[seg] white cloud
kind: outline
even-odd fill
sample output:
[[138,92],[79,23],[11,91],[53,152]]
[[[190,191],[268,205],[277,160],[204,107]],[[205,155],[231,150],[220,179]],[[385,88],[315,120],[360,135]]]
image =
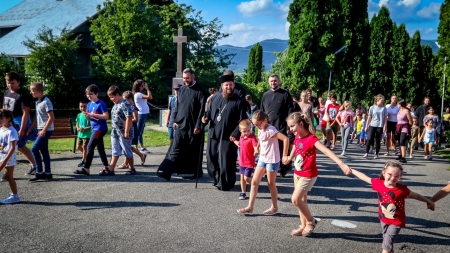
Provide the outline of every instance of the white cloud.
[[233,24],[229,26],[224,26],[222,32],[230,33],[230,36],[224,39],[219,42],[220,45],[230,45],[244,47],[248,46],[260,41],[268,39],[288,39],[288,34],[286,30],[286,25],[287,23],[273,26],[269,25],[262,25],[258,27],[252,26],[243,22],[238,24]]
[[388,6],[389,2],[389,0],[380,0],[378,4],[378,6],[381,8],[384,4],[384,6]]
[[258,30],[257,28],[246,23],[240,23],[236,24],[232,24],[228,26],[224,26],[223,29],[224,31],[232,33],[236,32],[251,31]]
[[247,2],[241,2],[237,7],[238,11],[245,17],[250,17],[260,15],[271,15],[280,16],[280,18],[285,18],[289,10],[289,5],[294,0],[286,0],[282,3],[277,1],[276,3],[272,0],[252,0]]
[[441,3],[439,3],[431,2],[429,6],[425,7],[417,12],[417,16],[424,18],[431,19],[435,18],[440,12],[440,9]]
[[429,34],[433,32],[435,30],[433,28],[430,28],[426,29],[424,33],[427,34]]
[[288,35],[289,33],[290,23],[288,22],[286,22],[285,25],[285,31]]
[[402,0],[398,2],[398,5],[402,5],[406,7],[414,7],[418,6],[421,2],[421,0]]

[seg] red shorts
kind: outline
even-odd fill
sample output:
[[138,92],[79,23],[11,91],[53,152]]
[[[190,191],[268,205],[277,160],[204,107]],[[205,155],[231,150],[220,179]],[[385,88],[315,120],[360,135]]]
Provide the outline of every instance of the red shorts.
[[327,121],[323,120],[322,119],[321,126],[322,131],[325,131],[327,123]]

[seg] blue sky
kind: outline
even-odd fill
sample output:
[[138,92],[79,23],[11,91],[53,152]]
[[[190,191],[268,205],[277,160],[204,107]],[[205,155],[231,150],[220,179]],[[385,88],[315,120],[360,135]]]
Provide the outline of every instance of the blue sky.
[[[287,14],[289,10],[289,5],[294,0],[183,0],[176,0],[180,3],[184,3],[191,6],[195,9],[202,12],[204,18],[209,21],[217,16],[223,25],[223,31],[232,34],[229,37],[219,42],[219,44],[228,44],[238,46],[248,46],[262,40],[275,38],[280,39],[287,39],[289,25],[286,20]],[[405,23],[407,28],[411,35],[417,30],[420,30],[422,39],[428,39],[432,40],[437,38],[437,28],[439,21],[439,7],[445,1],[441,0],[369,0],[369,17],[378,12],[381,5],[386,5],[390,10],[393,21],[399,23]],[[24,0],[0,0],[0,13],[1,13]]]

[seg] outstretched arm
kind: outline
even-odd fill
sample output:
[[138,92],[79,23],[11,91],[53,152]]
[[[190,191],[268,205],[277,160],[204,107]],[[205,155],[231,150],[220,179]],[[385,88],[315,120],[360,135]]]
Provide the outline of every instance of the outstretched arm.
[[344,173],[344,174],[348,176],[349,175],[352,173],[352,170],[350,169],[348,165],[347,165],[341,160],[329,149],[323,145],[320,141],[315,141],[317,142],[313,145],[333,161],[337,164],[338,164],[341,169]]
[[359,170],[352,169],[351,171],[353,175],[354,175],[363,181],[369,184],[372,184],[371,180],[372,179],[363,173],[358,171]]
[[448,195],[450,192],[450,181],[449,184],[438,191],[434,196],[430,198],[431,201],[436,202],[441,199]]
[[427,207],[433,211],[434,211],[435,207],[435,206],[434,202],[417,193],[411,191],[409,195],[409,197],[423,202],[427,203]]
[[273,136],[275,137],[282,141],[283,141],[283,152],[282,163],[284,164],[288,164],[289,162],[288,154],[289,150],[289,139],[283,134],[279,132],[278,132]]

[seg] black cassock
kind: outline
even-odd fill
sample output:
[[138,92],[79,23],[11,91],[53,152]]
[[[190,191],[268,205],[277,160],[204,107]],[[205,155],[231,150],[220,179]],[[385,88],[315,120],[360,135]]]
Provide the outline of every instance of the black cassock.
[[211,110],[207,111],[206,117],[209,119],[210,124],[208,134],[208,141],[206,153],[207,155],[207,168],[209,176],[213,178],[216,186],[222,190],[227,191],[234,187],[236,180],[236,173],[237,147],[234,143],[229,140],[232,135],[238,141],[240,137],[240,134],[238,125],[241,120],[248,118],[246,110],[249,104],[234,93],[233,96],[227,99],[223,98],[222,94],[218,94],[213,97],[211,104]]
[[194,129],[197,128],[202,129],[203,127],[201,120],[204,114],[207,96],[207,92],[203,87],[196,83],[196,84],[189,86],[184,85],[179,89],[176,107],[174,111],[174,123],[178,123],[178,126],[174,133],[174,139],[170,146],[165,158],[157,170],[169,174],[175,173],[182,174],[195,174],[199,171],[201,176],[202,170],[197,170],[201,165],[202,159],[199,158],[203,156],[203,146],[201,142],[204,141],[204,135],[202,130],[200,134],[194,135]]

